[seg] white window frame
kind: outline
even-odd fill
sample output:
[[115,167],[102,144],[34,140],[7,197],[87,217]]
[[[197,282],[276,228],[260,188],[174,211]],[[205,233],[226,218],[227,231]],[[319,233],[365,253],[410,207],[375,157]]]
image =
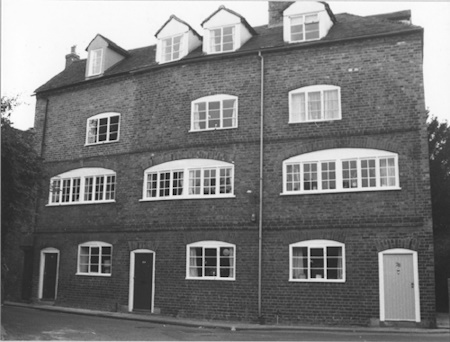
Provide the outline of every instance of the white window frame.
[[[184,55],[184,46],[185,34],[183,33],[184,34],[179,34],[161,39],[161,59],[160,57],[161,63],[165,63],[175,61],[181,59]],[[179,37],[180,39],[179,49],[175,52],[173,48],[174,47],[173,40]],[[166,56],[165,49],[167,46],[167,42],[170,41],[170,56],[171,57],[166,60]],[[178,58],[174,58],[174,53],[178,51]]]
[[100,49],[96,49],[89,51],[89,63],[88,76],[94,76],[102,74],[103,70],[103,50],[101,47]]
[[[111,244],[99,241],[90,241],[88,242],[82,243],[78,245],[77,264],[77,271],[76,275],[100,276],[105,277],[110,277],[112,274],[112,265],[113,249],[113,245]],[[99,248],[99,252],[98,259],[99,257],[98,266],[98,272],[88,270],[87,272],[81,271],[81,251],[83,247],[89,248],[88,261],[88,269],[91,265],[91,252],[92,248]],[[109,263],[103,263],[102,258],[104,256],[103,252],[103,248],[110,248],[110,254],[106,254],[106,256],[109,256]],[[109,268],[109,272],[102,272],[102,267]]]
[[[377,191],[400,190],[399,179],[398,154],[391,152],[380,150],[370,149],[344,148],[342,149],[331,149],[318,151],[304,154],[292,157],[283,161],[283,190],[281,195],[296,195],[326,193],[359,192],[368,191]],[[343,162],[352,160],[357,162],[357,182],[356,187],[349,187],[347,188],[343,186]],[[323,189],[322,176],[322,163],[330,163],[335,162],[335,189]],[[375,160],[375,172],[376,182],[374,186],[363,187],[363,174],[362,167],[363,161]],[[380,165],[382,160],[387,159],[393,160],[395,175],[389,177],[395,184],[389,185],[382,184],[382,177],[386,178],[381,173]],[[305,180],[304,173],[306,164],[317,164],[316,179],[316,189],[304,189]],[[294,176],[288,178],[288,166],[295,166],[299,165],[296,169],[298,172],[298,180],[291,182],[299,185],[299,189],[289,189],[288,184]]]
[[[118,142],[120,138],[120,125],[121,117],[120,113],[114,112],[107,112],[105,113],[101,113],[88,118],[86,125],[86,135],[85,146],[94,145],[98,145],[108,143]],[[107,118],[107,123],[106,140],[99,141],[100,130],[99,129],[99,124],[100,120]],[[111,141],[111,118],[118,117],[117,130],[117,138]],[[90,134],[90,129],[92,128],[96,128],[95,138],[96,142],[89,142]],[[96,122],[96,127],[91,127],[92,122]]]
[[[340,120],[342,120],[341,105],[341,92],[339,86],[329,85],[315,85],[313,86],[308,86],[296,89],[289,92],[289,123],[300,123],[315,122]],[[325,106],[324,91],[337,91],[338,101],[338,116],[331,118],[325,118],[325,112],[324,110]],[[319,119],[310,119],[310,111],[308,106],[310,94],[320,92],[320,101],[321,111]],[[294,106],[293,95],[304,94],[305,100],[305,120],[301,120],[300,115],[298,115],[298,119],[295,118],[297,110]]]
[[[237,44],[237,35],[238,27],[235,25],[225,25],[227,26],[222,26],[211,28],[208,29],[209,40],[208,45],[209,43],[209,53],[212,54],[231,52],[236,50]],[[224,51],[223,46],[224,45],[223,38],[224,36],[223,31],[229,28],[233,29],[232,30],[232,48],[233,49]],[[214,51],[214,47],[215,45],[213,42],[213,31],[215,31],[216,30],[220,30],[220,51]]]
[[[317,40],[321,38],[321,30],[320,15],[317,11],[317,13],[309,13],[297,15],[290,16],[289,19],[289,42],[293,43],[298,42],[312,41]],[[307,26],[307,22],[306,24],[307,17],[313,17],[311,16],[315,16],[317,17],[317,21],[313,22],[318,24],[318,37],[307,39],[306,40]],[[292,37],[292,21],[299,18],[302,18],[303,24],[302,22],[303,32],[303,39],[297,40],[293,40]]]
[[[232,281],[236,280],[236,245],[230,243],[219,241],[208,240],[204,241],[201,241],[189,244],[186,247],[186,279],[193,280],[211,280]],[[193,276],[190,268],[191,258],[191,248],[202,248],[202,259],[203,261],[201,266],[202,270],[202,276]],[[232,249],[233,253],[231,257],[232,264],[229,265],[230,272],[233,274],[229,277],[221,277],[220,274],[221,269],[220,264],[220,260],[221,256],[220,254],[221,248],[228,249]],[[205,266],[206,265],[205,260],[206,256],[204,252],[205,249],[216,249],[216,270],[214,275],[206,275]]]
[[[298,242],[289,245],[289,281],[294,282],[323,282],[344,283],[346,280],[346,275],[345,244],[336,241],[328,240],[308,240],[304,241]],[[338,279],[330,279],[326,276],[329,269],[327,266],[327,247],[341,247],[341,260],[342,265],[341,266],[342,278]],[[303,247],[307,248],[307,273],[304,278],[294,278],[294,263],[293,259],[294,255],[294,248],[300,248]],[[312,265],[310,252],[312,248],[315,249],[323,249],[323,268],[324,276],[320,278],[317,277],[311,278],[311,273]]]
[[[58,206],[84,204],[107,203],[115,202],[117,183],[117,177],[115,172],[111,170],[102,168],[80,168],[63,173],[53,177],[50,180],[50,186],[49,197],[47,206]],[[92,185],[90,188],[91,192],[87,193],[86,188],[87,180],[92,179]],[[102,178],[102,183],[98,183],[104,187],[101,191],[96,191],[97,184]],[[69,195],[69,200],[65,202],[63,195]],[[90,194],[92,199],[85,199],[85,195],[87,195]],[[109,183],[107,179],[111,180],[111,177],[114,177],[114,181]],[[101,199],[95,199],[96,195],[101,196]],[[75,200],[76,196],[78,195],[78,200]],[[64,187],[64,183],[69,186]],[[75,186],[75,184],[79,184],[79,186]]]
[[[207,96],[197,99],[191,103],[191,127],[190,132],[198,132],[214,130],[233,129],[238,127],[238,97],[236,96],[224,94],[219,94],[217,95]],[[220,106],[219,111],[220,111],[219,116],[220,126],[209,127],[209,105],[214,102],[219,102]],[[234,100],[233,116],[231,117],[232,125],[228,127],[224,127],[224,120],[229,120],[229,118],[224,119],[224,102],[229,100]],[[205,103],[206,116],[205,119],[205,128],[196,127],[196,123],[201,121],[195,118],[197,112],[196,108],[200,103]]]
[[[234,198],[234,164],[210,159],[183,159],[164,163],[149,168],[144,171],[143,193],[141,201],[156,201],[167,200],[190,199]],[[200,178],[193,178],[200,180],[200,194],[190,194],[190,172],[200,170]],[[210,170],[215,170],[215,179],[214,194],[205,194],[205,186],[205,175]],[[161,184],[161,174],[166,174],[170,174],[169,194],[166,196],[160,196]],[[221,170],[230,170],[226,178],[230,182],[225,184],[231,187],[231,191],[224,193],[220,193],[221,183],[220,185],[221,175]],[[174,180],[173,175],[177,172],[183,172],[181,194],[174,194]],[[148,188],[148,176],[157,174],[156,184],[157,188]],[[156,190],[156,197],[147,196],[147,190]]]

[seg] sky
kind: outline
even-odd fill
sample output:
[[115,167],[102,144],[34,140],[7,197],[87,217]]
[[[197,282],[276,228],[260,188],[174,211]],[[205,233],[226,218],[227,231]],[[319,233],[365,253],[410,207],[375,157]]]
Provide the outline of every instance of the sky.
[[[251,26],[266,25],[268,20],[268,1],[217,1],[167,1],[71,0],[1,0],[1,96],[18,96],[21,103],[15,110],[12,117],[13,126],[24,130],[34,126],[35,90],[65,68],[65,55],[69,53],[71,46],[76,45],[77,52],[83,60],[87,57],[86,47],[99,32],[126,50],[156,44],[154,35],[169,18],[172,13],[189,24],[202,36],[201,23],[222,5],[242,15]],[[344,1],[327,1],[334,14],[346,12],[357,15],[368,15],[392,12],[409,9],[412,13],[412,24],[424,27],[424,75],[426,107],[433,116],[437,116],[440,121],[450,120],[450,0],[434,2],[424,2],[388,1],[379,2],[361,1],[356,2]]]

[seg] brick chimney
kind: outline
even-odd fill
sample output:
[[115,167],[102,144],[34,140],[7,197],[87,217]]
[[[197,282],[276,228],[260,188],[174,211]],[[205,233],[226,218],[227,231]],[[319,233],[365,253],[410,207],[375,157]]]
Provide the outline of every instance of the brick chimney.
[[269,1],[269,22],[268,26],[271,27],[283,26],[283,11],[288,7],[296,1]]
[[76,53],[76,45],[71,47],[71,52],[65,56],[66,60],[66,63],[65,68],[67,68],[75,61],[76,61],[80,60],[80,56]]

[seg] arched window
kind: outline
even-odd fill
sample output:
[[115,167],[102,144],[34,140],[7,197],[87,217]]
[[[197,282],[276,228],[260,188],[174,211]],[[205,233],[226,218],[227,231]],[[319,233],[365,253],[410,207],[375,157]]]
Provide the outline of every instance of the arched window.
[[315,122],[319,121],[340,120],[341,118],[341,110],[340,87],[331,85],[315,85],[296,89],[289,92],[289,106],[290,110],[289,123]]
[[98,114],[87,119],[86,138],[86,145],[100,144],[112,142],[115,142],[119,140],[120,126],[120,113],[108,112],[110,113],[104,113]]
[[235,245],[229,243],[218,241],[201,241],[187,245],[187,250],[186,279],[192,279],[226,280],[235,280]]
[[238,98],[235,96],[222,94],[220,95],[214,95],[200,98],[192,102],[191,115],[191,131],[199,131],[232,128],[237,128],[238,106]]
[[110,276],[112,272],[112,245],[108,243],[97,241],[91,241],[83,243],[78,246],[78,258],[77,275],[87,275],[106,276]]
[[51,178],[50,182],[49,205],[63,205],[78,204],[115,202],[116,174],[113,170],[101,168],[81,168],[63,173]]
[[292,157],[283,162],[283,194],[303,194],[360,191],[389,190],[399,190],[398,155],[388,151],[369,149],[343,148],[345,149],[331,149],[308,153]]
[[182,159],[161,164],[148,168],[144,173],[143,200],[180,199],[230,197],[234,197],[234,165],[226,162],[206,159]]
[[289,245],[290,263],[289,281],[311,282],[345,282],[345,245],[339,242],[328,240],[308,240]]

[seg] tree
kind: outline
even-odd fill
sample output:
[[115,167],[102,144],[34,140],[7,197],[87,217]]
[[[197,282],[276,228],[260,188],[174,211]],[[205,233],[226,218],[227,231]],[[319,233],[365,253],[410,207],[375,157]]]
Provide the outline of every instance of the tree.
[[34,132],[30,130],[28,131],[23,131],[13,128],[10,118],[12,112],[19,103],[17,97],[9,97],[1,96],[1,178],[2,214],[1,218],[2,224],[2,231],[1,235],[2,241],[2,257],[8,233],[13,229],[29,221],[35,212],[35,201],[38,189],[42,179],[42,174],[41,159],[37,154],[33,147]]
[[450,128],[446,122],[440,122],[436,117],[432,117],[427,126],[428,131],[428,135],[430,167],[430,174],[432,205],[433,226],[435,251],[436,293],[437,311],[448,311],[449,300],[448,298],[447,281],[450,277],[450,182]]

